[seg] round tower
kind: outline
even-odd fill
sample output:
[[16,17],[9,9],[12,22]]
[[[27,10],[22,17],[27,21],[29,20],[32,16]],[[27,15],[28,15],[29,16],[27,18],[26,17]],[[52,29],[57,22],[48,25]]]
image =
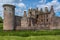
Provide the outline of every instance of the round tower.
[[13,30],[14,28],[14,24],[15,20],[14,22],[15,16],[15,6],[9,4],[5,4],[3,5],[4,11],[4,21],[2,22],[4,22],[3,26],[3,30]]

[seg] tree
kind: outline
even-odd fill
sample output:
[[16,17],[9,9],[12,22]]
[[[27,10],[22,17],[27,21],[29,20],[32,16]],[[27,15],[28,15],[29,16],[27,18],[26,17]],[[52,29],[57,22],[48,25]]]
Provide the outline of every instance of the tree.
[[3,20],[1,16],[0,19],[0,23],[3,23]]

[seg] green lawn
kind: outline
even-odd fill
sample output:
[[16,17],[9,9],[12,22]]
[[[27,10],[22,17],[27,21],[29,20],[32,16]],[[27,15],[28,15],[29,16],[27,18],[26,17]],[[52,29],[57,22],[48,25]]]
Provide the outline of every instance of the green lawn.
[[60,40],[60,35],[56,35],[58,36],[33,36],[25,37],[13,36],[0,36],[0,40]]
[[3,23],[0,23],[0,40],[60,40],[60,30],[38,30],[34,31],[30,30],[26,30],[14,31],[15,30],[11,31],[3,31]]

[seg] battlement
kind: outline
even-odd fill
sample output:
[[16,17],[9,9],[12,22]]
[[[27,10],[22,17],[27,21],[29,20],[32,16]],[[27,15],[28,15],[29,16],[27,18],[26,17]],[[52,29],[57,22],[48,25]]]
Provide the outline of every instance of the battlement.
[[8,4],[4,4],[3,7],[7,6],[15,8],[15,6],[13,5]]
[[40,8],[40,10],[37,9],[39,8],[33,9],[34,8],[29,9],[29,12],[38,11],[39,12],[48,13],[52,11],[54,10],[52,5],[50,8],[50,11],[49,11],[48,7],[45,7],[45,9]]

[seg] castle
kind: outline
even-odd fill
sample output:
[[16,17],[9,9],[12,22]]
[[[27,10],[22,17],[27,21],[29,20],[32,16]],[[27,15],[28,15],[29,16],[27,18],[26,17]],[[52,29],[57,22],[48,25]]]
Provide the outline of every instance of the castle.
[[50,8],[50,12],[47,7],[45,7],[45,11],[43,11],[42,7],[39,11],[38,8],[34,9],[32,9],[32,8],[28,10],[28,14],[27,16],[26,11],[24,11],[24,15],[22,16],[16,16],[15,13],[15,6],[13,5],[8,4],[4,4],[3,6],[4,10],[4,19],[3,30],[35,30],[48,29],[60,29],[60,24],[59,20],[60,22],[60,17],[55,16],[55,13],[52,5]]

